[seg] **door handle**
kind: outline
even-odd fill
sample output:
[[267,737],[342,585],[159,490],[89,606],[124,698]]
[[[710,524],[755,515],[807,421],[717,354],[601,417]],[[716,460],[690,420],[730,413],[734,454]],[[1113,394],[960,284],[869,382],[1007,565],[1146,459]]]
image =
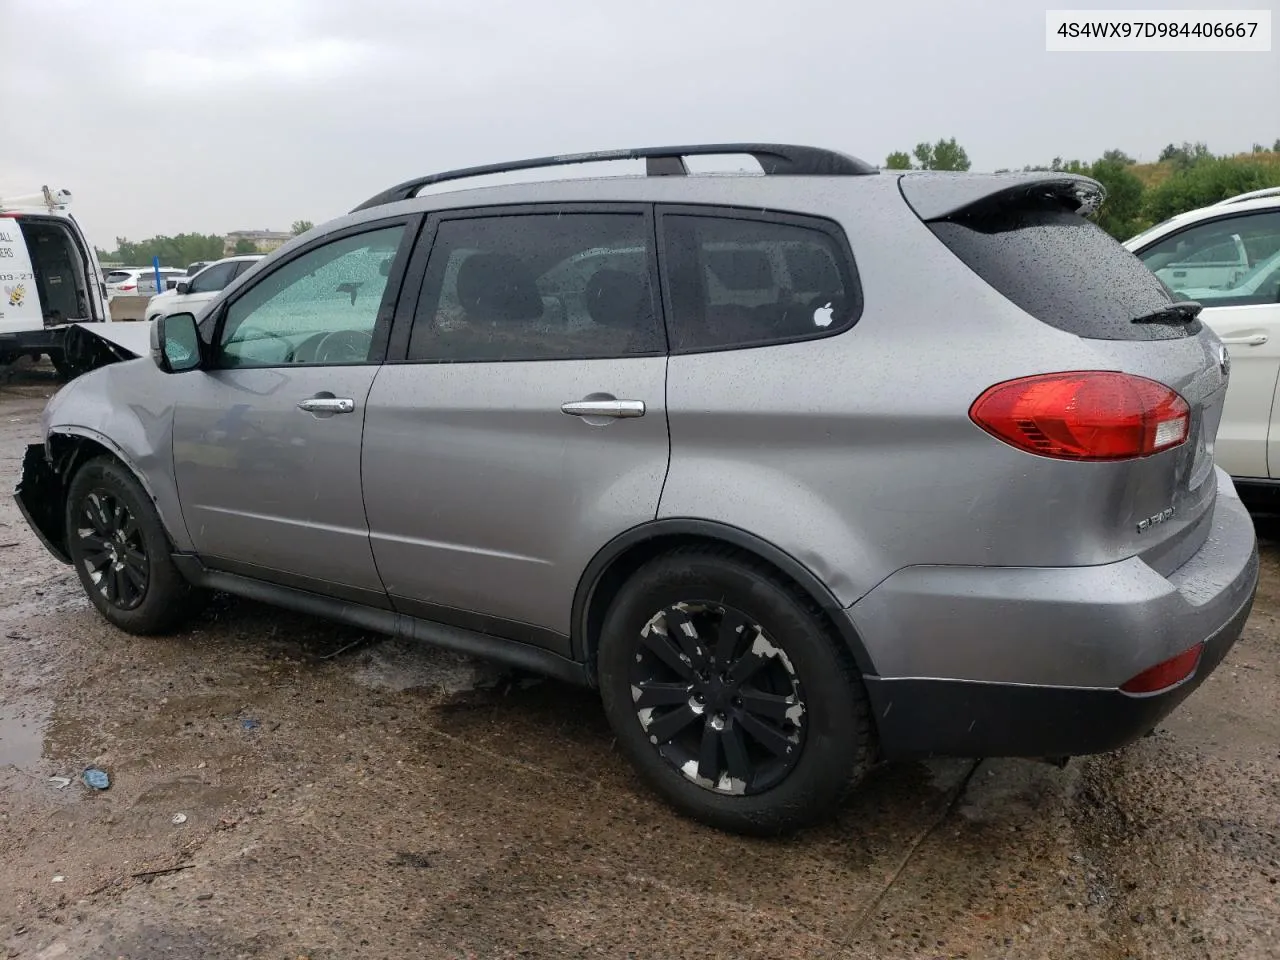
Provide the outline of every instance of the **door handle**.
[[561,405],[562,412],[571,416],[615,418],[635,418],[644,416],[646,409],[644,401],[635,400],[613,400],[587,400],[568,402]]
[[298,402],[297,407],[301,410],[317,414],[341,414],[353,412],[355,407],[354,400],[350,398],[322,397],[313,397]]
[[1224,344],[1228,344],[1252,346],[1259,346],[1268,342],[1268,335],[1264,334],[1253,334],[1234,337],[1226,337],[1220,338]]

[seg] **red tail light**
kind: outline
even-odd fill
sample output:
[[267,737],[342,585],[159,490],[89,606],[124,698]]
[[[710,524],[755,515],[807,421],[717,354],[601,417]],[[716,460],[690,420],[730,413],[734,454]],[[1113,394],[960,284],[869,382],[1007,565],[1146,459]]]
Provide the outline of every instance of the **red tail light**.
[[1053,458],[1087,461],[1120,460],[1150,455],[1177,446],[1188,438],[1191,411],[1185,400],[1172,389],[1153,380],[1117,372],[1085,371],[1034,376],[998,384],[985,391],[972,405],[969,416],[979,426],[1001,440],[1027,452]]
[[135,284],[124,284],[119,287],[120,291],[125,291],[137,289]]
[[1197,667],[1204,645],[1199,643],[1187,650],[1136,675],[1120,687],[1122,691],[1133,694],[1153,693],[1174,686],[1189,677]]

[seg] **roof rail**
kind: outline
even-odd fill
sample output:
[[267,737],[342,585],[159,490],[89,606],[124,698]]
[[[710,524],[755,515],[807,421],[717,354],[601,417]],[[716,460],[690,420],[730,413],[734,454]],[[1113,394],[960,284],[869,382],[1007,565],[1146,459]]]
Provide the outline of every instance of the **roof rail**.
[[356,207],[353,212],[414,197],[421,188],[446,181],[521,170],[562,166],[593,162],[638,159],[646,159],[646,172],[648,176],[683,175],[689,173],[683,157],[691,156],[744,154],[752,156],[767,175],[813,175],[836,176],[874,174],[878,169],[864,161],[839,152],[807,146],[758,143],[734,143],[636,148],[544,157],[464,168],[425,176],[406,181],[378,194]]
[[1256,199],[1275,196],[1280,196],[1280,186],[1276,186],[1247,192],[1219,201],[1213,206],[1224,206]]

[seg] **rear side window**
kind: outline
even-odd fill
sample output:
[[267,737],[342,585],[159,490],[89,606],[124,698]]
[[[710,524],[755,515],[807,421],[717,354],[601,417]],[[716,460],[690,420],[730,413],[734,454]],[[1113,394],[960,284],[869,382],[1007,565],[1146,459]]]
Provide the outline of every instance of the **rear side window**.
[[234,275],[238,262],[232,261],[211,266],[197,275],[190,281],[189,293],[203,293],[219,291],[226,287]]
[[851,264],[834,230],[819,222],[789,217],[784,220],[695,214],[669,213],[662,216],[663,260],[670,297],[669,327],[673,352],[691,352],[766,345],[827,335],[847,328],[856,320],[861,303]]
[[1134,256],[1093,223],[1056,205],[1035,207],[1002,205],[928,223],[932,231],[956,256],[999,293],[1044,323],[1087,339],[1118,340],[1176,339],[1197,333],[1198,324],[1132,323],[1134,318],[1153,314],[1172,302],[1169,290]]
[[415,361],[458,362],[604,358],[660,353],[666,348],[650,282],[650,227],[643,213],[556,213],[442,220],[433,243],[411,335],[408,359]]

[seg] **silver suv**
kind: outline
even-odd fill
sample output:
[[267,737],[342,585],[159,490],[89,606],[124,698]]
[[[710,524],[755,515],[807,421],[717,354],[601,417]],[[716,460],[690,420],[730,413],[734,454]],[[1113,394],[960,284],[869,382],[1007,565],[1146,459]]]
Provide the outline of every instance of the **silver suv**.
[[[422,177],[390,189],[275,253],[219,294],[202,316],[169,315],[152,326],[152,356],[99,368],[60,390],[44,413],[45,442],[29,449],[17,496],[31,526],[78,574],[96,609],[126,632],[174,630],[207,590],[225,591],[476,654],[598,688],[619,743],[646,782],[681,811],[728,830],[778,833],[829,814],[875,760],[941,755],[1065,756],[1113,749],[1147,732],[1219,664],[1248,617],[1259,573],[1253,525],[1212,453],[1229,372],[1220,341],[1133,256],[1081,216],[1102,196],[1095,181],[1056,173],[999,176],[884,173],[846,155],[801,146],[729,144],[546,158]],[[517,184],[418,196],[425,185],[511,169],[644,157],[649,176]],[[687,176],[686,155],[754,154],[765,175]]]

